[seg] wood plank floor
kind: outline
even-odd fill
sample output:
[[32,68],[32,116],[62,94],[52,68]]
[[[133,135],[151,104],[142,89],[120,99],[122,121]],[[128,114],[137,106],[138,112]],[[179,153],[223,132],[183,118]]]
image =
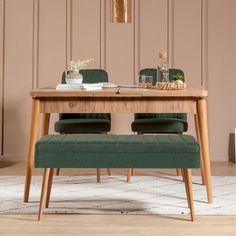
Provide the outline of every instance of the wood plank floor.
[[[42,222],[36,222],[36,215],[0,215],[0,236],[6,236],[15,235],[19,236],[32,235],[55,235],[59,236],[64,235],[146,235],[161,235],[166,236],[173,235],[177,236],[192,235],[216,236],[219,235],[236,235],[236,216],[197,216],[195,222],[190,222],[188,216],[176,215],[139,215],[135,216],[127,215],[76,215],[72,214],[66,215],[61,214],[59,215],[44,215]],[[17,175],[24,175],[25,168],[23,163],[12,163],[0,162],[0,176]],[[236,165],[228,163],[212,163],[212,169],[213,175],[223,176],[221,175],[236,176]],[[136,175],[148,175],[171,174],[175,174],[175,170],[136,170]],[[62,170],[62,175],[72,175],[95,174],[95,170],[79,169]],[[127,170],[112,170],[113,174],[126,174]],[[40,170],[34,170],[34,175],[38,175],[43,172]],[[195,175],[199,174],[198,170]],[[106,174],[105,170],[102,174]]]

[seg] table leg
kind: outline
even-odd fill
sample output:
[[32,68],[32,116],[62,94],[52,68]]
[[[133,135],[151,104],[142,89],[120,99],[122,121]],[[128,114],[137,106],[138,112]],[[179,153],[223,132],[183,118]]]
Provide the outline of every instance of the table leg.
[[39,113],[39,100],[37,99],[33,99],[32,102],[31,120],[30,129],[30,137],[29,141],[28,152],[26,168],[25,188],[24,193],[24,202],[28,202],[29,198],[30,187],[31,181],[32,171],[34,159],[34,155],[35,145],[37,138],[38,133]]
[[202,153],[204,162],[205,172],[205,176],[207,193],[208,203],[212,203],[212,188],[211,175],[210,156],[209,145],[208,134],[207,115],[206,103],[205,99],[202,98],[197,100],[197,114],[199,123],[199,127],[201,142]]
[[206,184],[205,177],[205,169],[203,156],[202,151],[202,146],[199,128],[199,123],[198,118],[196,114],[194,114],[195,126],[196,134],[198,142],[200,146],[200,166],[201,170],[202,184],[204,185]]

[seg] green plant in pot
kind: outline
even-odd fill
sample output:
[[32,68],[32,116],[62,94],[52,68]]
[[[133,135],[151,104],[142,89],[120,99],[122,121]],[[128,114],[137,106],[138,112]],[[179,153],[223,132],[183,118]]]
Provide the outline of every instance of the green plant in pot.
[[174,75],[172,78],[172,82],[179,83],[184,83],[184,76],[183,75],[178,73],[179,74]]

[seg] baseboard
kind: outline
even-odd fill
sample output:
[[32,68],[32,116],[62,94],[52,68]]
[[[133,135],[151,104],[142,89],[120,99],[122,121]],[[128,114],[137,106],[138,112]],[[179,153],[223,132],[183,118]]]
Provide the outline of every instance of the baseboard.
[[5,162],[15,162],[13,163],[18,162],[25,162],[26,160],[26,156],[16,155],[1,155],[0,158],[1,163],[2,161]]

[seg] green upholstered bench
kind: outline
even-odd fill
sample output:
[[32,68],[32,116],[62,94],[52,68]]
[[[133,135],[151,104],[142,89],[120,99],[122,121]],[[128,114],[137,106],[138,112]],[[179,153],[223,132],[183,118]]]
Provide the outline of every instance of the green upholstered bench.
[[47,191],[47,196],[46,207],[49,203],[53,172],[53,168],[181,168],[185,184],[188,201],[191,213],[191,219],[194,219],[191,178],[191,168],[199,168],[200,152],[199,146],[194,137],[187,135],[112,135],[71,135],[48,135],[43,137],[36,143],[35,152],[35,168],[45,168],[42,189],[38,219],[40,220],[44,203],[45,196]]

